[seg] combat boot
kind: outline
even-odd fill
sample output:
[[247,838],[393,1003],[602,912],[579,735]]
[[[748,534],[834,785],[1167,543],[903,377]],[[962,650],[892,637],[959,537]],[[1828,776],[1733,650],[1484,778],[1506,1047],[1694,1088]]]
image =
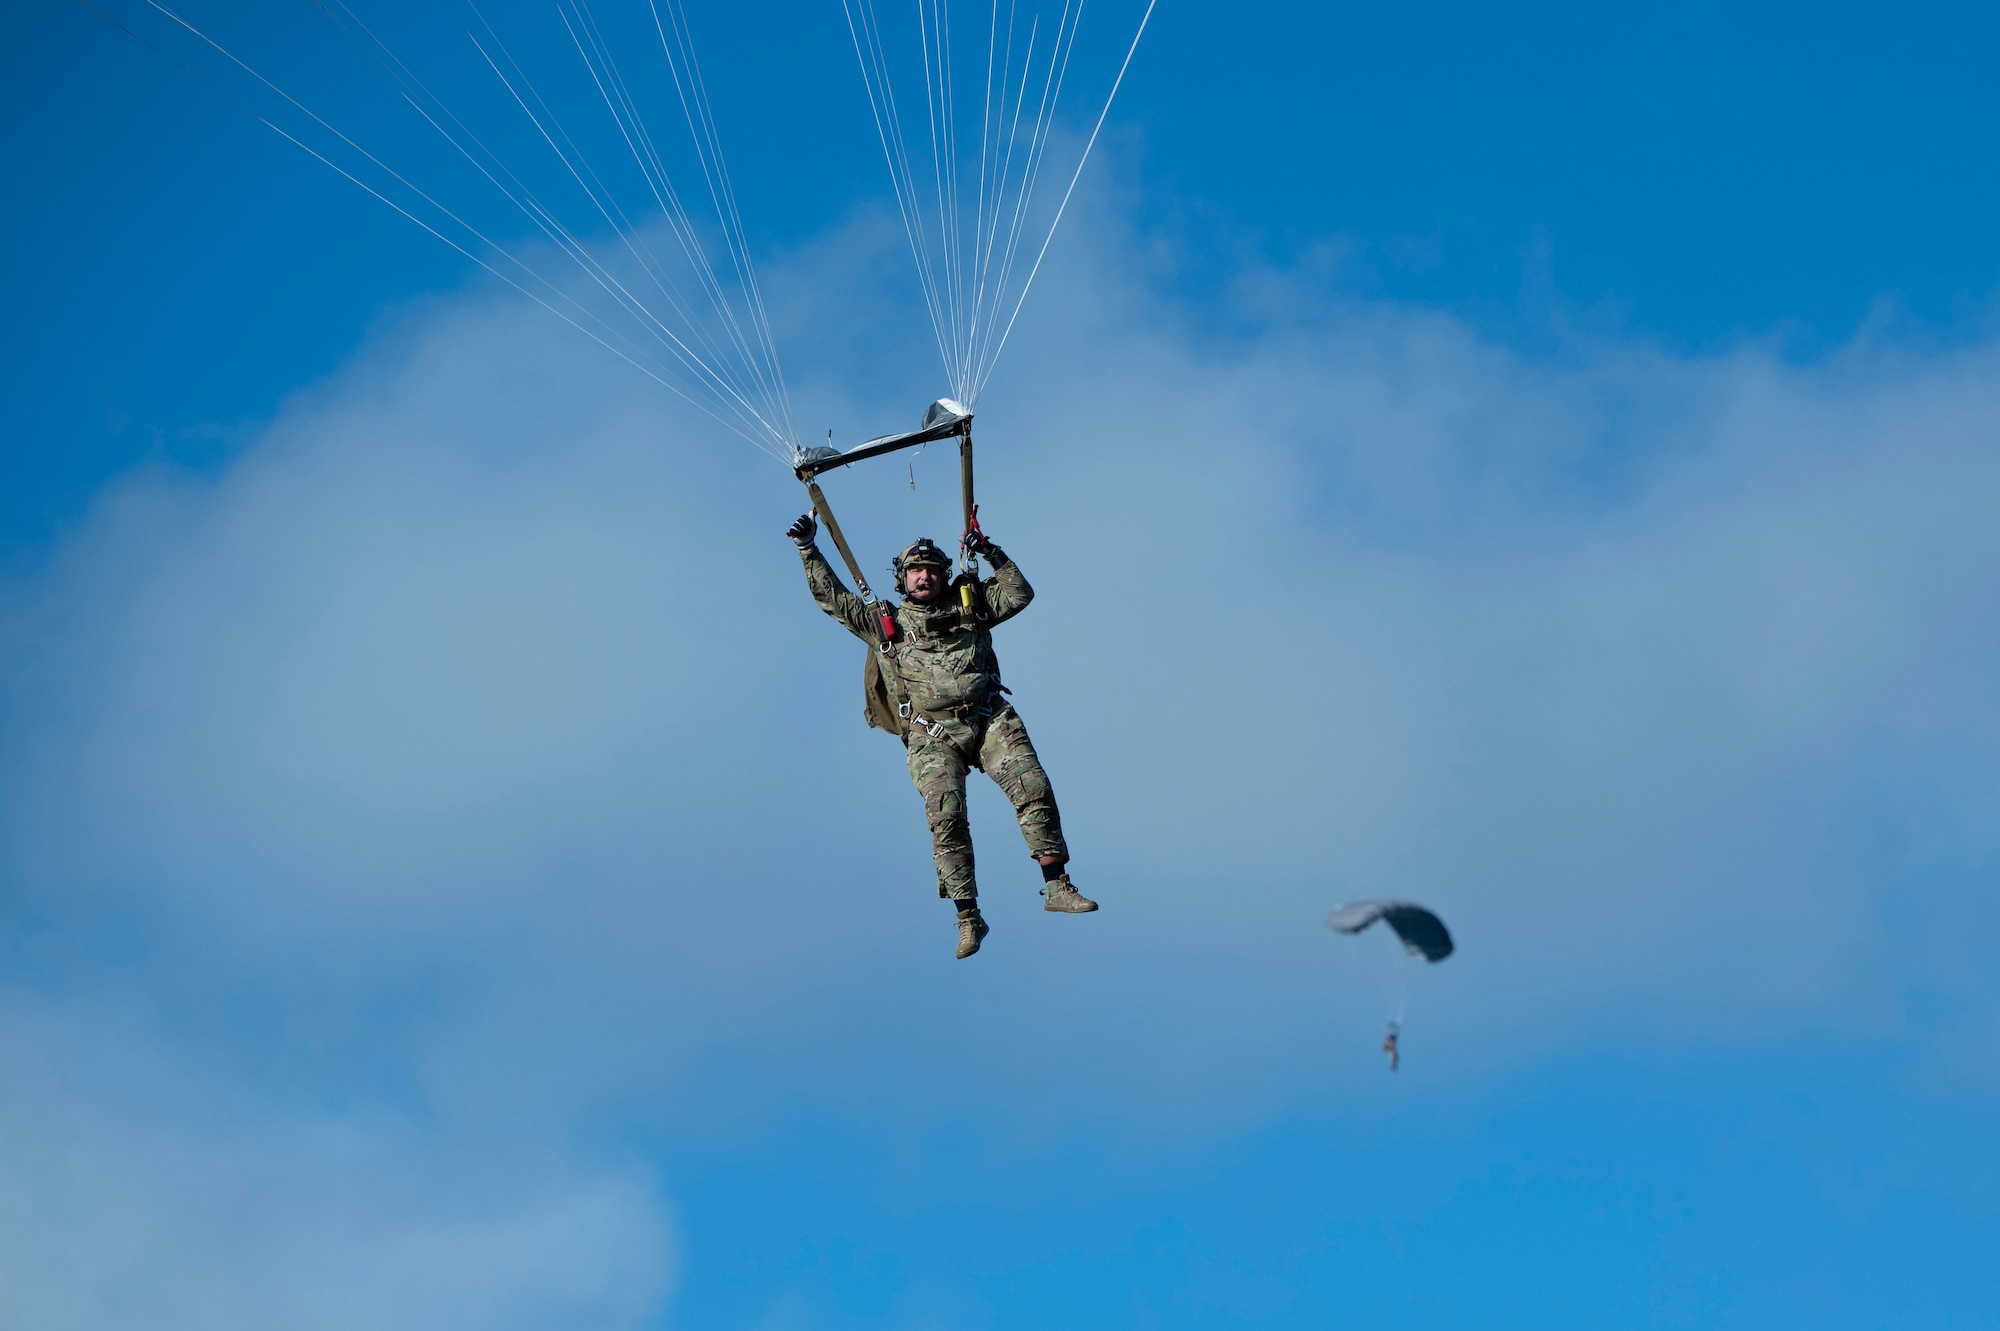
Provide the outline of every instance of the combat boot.
[[982,941],[991,931],[976,908],[970,911],[959,914],[957,918],[959,931],[956,955],[957,959],[964,959],[979,951]]
[[1068,874],[1064,873],[1057,878],[1046,882],[1043,891],[1045,898],[1044,911],[1064,913],[1088,913],[1098,910],[1098,904],[1082,895],[1071,882]]

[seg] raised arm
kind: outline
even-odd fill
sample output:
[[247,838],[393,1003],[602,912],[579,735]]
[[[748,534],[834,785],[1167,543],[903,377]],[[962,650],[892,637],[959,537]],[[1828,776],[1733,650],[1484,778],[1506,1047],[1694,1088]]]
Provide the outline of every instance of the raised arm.
[[1015,563],[998,547],[982,539],[977,551],[994,566],[994,577],[985,589],[985,598],[992,625],[996,625],[1020,613],[1033,599],[1034,591]]
[[875,636],[868,608],[861,598],[845,586],[815,544],[817,524],[811,514],[800,517],[787,532],[799,548],[809,588],[814,599],[824,611],[865,641],[874,642]]

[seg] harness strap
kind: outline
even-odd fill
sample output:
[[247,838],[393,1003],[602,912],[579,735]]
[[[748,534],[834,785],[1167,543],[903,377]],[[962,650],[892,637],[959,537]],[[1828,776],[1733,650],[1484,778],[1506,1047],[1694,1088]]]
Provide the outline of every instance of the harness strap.
[[989,721],[1003,706],[1001,699],[991,697],[983,704],[966,704],[936,711],[916,708],[913,702],[907,701],[899,704],[898,715],[911,725],[924,730],[933,738],[940,738],[944,732],[943,721],[947,719],[970,725],[976,722]]

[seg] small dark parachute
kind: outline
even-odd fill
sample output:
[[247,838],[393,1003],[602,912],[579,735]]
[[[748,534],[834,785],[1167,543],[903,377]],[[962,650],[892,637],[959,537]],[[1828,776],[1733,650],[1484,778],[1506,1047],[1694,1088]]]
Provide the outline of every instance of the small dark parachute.
[[1444,922],[1426,907],[1410,902],[1387,899],[1379,899],[1348,904],[1337,908],[1327,919],[1328,927],[1345,934],[1358,934],[1378,921],[1385,921],[1397,935],[1409,953],[1431,963],[1439,962],[1453,953],[1454,944]]

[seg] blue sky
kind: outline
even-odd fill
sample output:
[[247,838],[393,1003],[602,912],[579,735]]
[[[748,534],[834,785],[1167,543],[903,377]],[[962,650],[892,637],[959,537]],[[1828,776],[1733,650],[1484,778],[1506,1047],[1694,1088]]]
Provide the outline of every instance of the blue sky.
[[[1977,1327],[2000,1319],[2000,990],[1984,957],[2000,855],[2000,545],[1987,514],[2000,475],[1993,16],[1962,8],[1162,9],[981,415],[984,511],[1042,592],[999,648],[1060,795],[1096,917],[1045,918],[997,794],[975,786],[973,821],[995,933],[976,962],[957,963],[894,742],[860,727],[852,645],[811,609],[780,531],[800,496],[777,468],[83,10],[7,12],[9,401],[0,597],[0,1298],[36,1327],[941,1327]],[[838,8],[691,7],[803,421],[852,431],[896,426],[939,388]],[[949,458],[839,483],[835,498],[869,556],[952,520]],[[1386,893],[1435,903],[1462,941],[1444,967],[1402,975],[1384,938],[1335,939],[1318,922],[1337,900]],[[377,133],[360,81],[251,5],[202,9]],[[1374,1045],[1400,1003],[1408,1061],[1390,1077]]]
[[[1537,339],[1557,320],[1582,318],[1696,351],[1775,334],[1806,355],[1837,344],[1885,305],[1931,334],[1958,335],[1988,327],[2000,185],[1984,166],[2000,148],[2000,94],[1983,72],[2000,36],[1986,6],[1675,5],[1608,13],[1594,6],[1441,6],[1207,6],[1160,10],[1113,127],[1146,231],[1177,246],[1174,282],[1209,295],[1248,254],[1287,260],[1333,246],[1345,290],[1452,311],[1498,337]],[[73,4],[9,12],[7,103],[8,244],[30,257],[9,278],[9,304],[22,311],[8,361],[49,391],[24,395],[30,429],[63,447],[9,450],[5,526],[34,540],[77,511],[104,476],[145,456],[157,427],[178,456],[197,463],[216,451],[200,432],[267,417],[284,394],[336,367],[386,310],[462,280],[466,264],[351,187]],[[784,246],[818,234],[885,185],[837,6],[713,6],[702,35],[750,224],[761,243]]]

